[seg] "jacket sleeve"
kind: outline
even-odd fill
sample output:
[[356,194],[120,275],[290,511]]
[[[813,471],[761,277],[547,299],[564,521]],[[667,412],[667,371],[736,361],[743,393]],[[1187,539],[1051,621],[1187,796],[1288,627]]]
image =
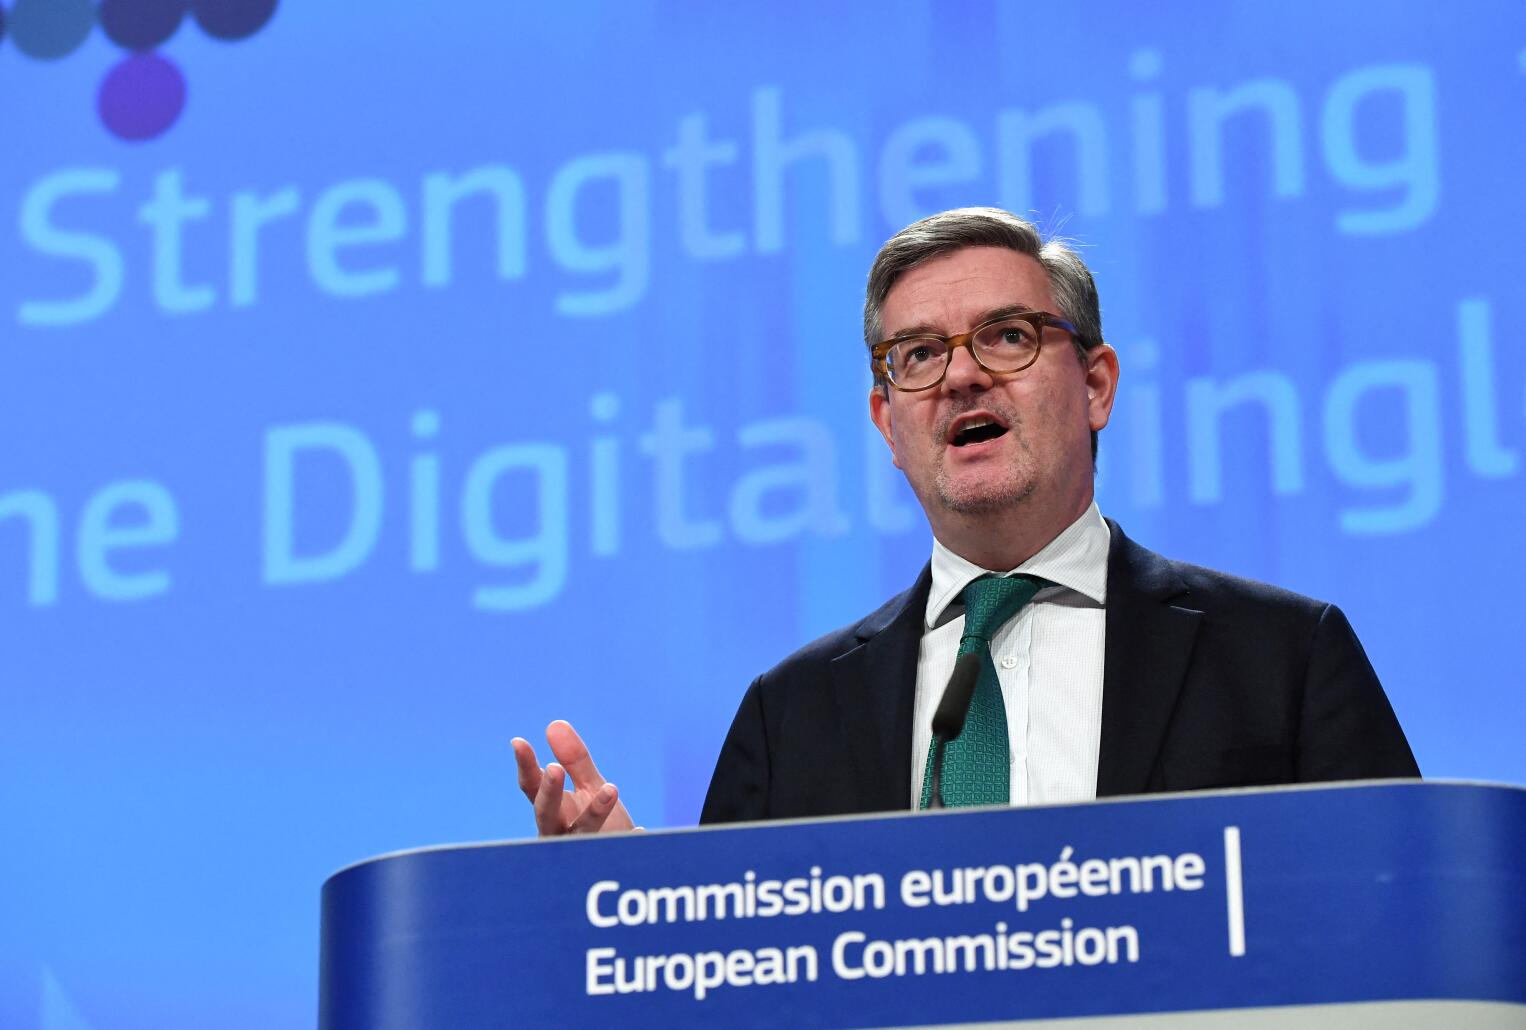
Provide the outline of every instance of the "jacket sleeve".
[[770,818],[769,805],[771,766],[768,736],[764,716],[760,677],[751,684],[743,699],[720,752],[701,813],[700,824],[708,824],[762,820]]
[[1300,782],[1419,777],[1420,771],[1393,710],[1348,620],[1338,608],[1327,604],[1321,614],[1313,637],[1300,709],[1295,778]]

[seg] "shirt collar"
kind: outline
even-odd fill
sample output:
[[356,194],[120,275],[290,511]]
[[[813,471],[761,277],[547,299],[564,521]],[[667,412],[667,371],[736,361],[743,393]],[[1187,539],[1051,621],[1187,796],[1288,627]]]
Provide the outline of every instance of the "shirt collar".
[[1082,515],[1034,555],[1013,570],[1001,571],[983,569],[959,556],[935,539],[931,562],[932,581],[925,617],[927,629],[936,626],[948,606],[957,600],[970,582],[984,575],[1004,576],[1019,573],[1031,574],[1049,580],[1061,588],[1079,593],[1098,605],[1105,606],[1107,589],[1107,564],[1110,542],[1110,530],[1094,500]]

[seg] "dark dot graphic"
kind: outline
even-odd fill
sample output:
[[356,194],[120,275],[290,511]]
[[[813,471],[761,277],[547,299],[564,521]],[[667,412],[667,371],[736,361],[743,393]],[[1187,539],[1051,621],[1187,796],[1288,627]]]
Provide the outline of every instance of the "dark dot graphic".
[[187,0],[101,0],[98,14],[101,25],[108,38],[121,47],[136,51],[151,50],[168,40],[179,27],[187,7]]
[[10,33],[18,50],[30,57],[40,59],[56,59],[71,53],[87,38],[95,22],[95,8],[91,0],[17,0],[10,13]]
[[0,42],[3,42],[5,31],[6,19],[5,8],[0,5]]
[[174,123],[184,106],[187,86],[179,69],[167,59],[156,53],[130,54],[108,72],[98,93],[98,109],[102,121],[113,134],[125,140],[138,141],[157,137]]
[[196,21],[208,35],[225,40],[238,40],[254,34],[267,23],[275,11],[277,0],[191,0],[191,10]]

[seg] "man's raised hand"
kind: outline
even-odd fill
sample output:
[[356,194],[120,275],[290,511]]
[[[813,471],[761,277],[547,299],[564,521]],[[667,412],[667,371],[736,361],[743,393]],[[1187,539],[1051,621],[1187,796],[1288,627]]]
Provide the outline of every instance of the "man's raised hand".
[[[570,724],[557,719],[547,727],[546,737],[556,761],[541,769],[532,744],[522,738],[514,738],[512,744],[517,764],[519,786],[533,807],[539,835],[544,837],[575,833],[607,832],[631,830],[635,827],[613,784],[606,782],[595,766],[584,743]],[[565,791],[565,780],[570,774],[573,790]]]

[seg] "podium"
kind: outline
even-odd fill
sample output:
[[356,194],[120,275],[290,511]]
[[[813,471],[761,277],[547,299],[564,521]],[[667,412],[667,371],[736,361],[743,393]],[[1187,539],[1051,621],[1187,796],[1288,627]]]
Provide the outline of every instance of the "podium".
[[1067,1027],[1526,1027],[1526,789],[1505,786],[1389,781],[1105,800],[1073,806],[910,813],[423,849],[368,860],[332,875],[322,891],[320,1026],[324,1028],[649,1027],[895,1027],[981,1024]]

